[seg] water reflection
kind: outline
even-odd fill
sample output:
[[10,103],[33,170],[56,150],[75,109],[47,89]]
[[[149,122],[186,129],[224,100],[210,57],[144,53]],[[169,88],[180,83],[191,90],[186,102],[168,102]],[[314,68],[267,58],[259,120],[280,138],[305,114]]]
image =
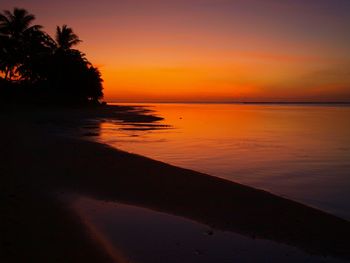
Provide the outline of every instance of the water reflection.
[[[74,192],[101,200],[107,200],[122,203],[127,203],[161,212],[195,220],[197,225],[205,224],[213,228],[216,234],[221,230],[232,231],[227,235],[237,237],[238,233],[244,235],[244,240],[257,237],[295,246],[306,251],[320,255],[324,254],[344,257],[348,256],[348,222],[340,220],[329,215],[266,193],[204,175],[170,166],[138,156],[126,154],[103,146],[99,151],[100,164],[97,169],[98,176],[91,176],[94,172],[83,175],[76,171],[74,178],[80,178],[78,188],[75,184],[67,186]],[[169,130],[169,119],[160,124],[152,122],[151,125],[159,125],[160,129],[151,129],[143,130],[122,128],[135,124],[129,121],[118,122],[108,121],[102,122],[100,126],[86,124],[88,128],[100,130],[95,139],[112,144],[121,142],[128,146],[138,145],[140,149],[162,156],[167,153],[176,160],[187,160],[191,163],[203,168],[209,168],[221,161],[227,164],[224,171],[238,168],[252,170],[252,179],[259,178],[259,173],[271,187],[282,175],[284,185],[294,189],[298,180],[304,184],[309,180],[317,187],[323,184],[327,189],[328,176],[315,176],[306,169],[300,171],[297,178],[284,176],[292,165],[286,166],[287,161],[302,165],[301,158],[309,167],[315,159],[312,154],[298,152],[300,144],[287,141],[290,130],[279,127],[274,130],[269,126],[269,133],[264,133],[259,126],[249,126],[241,131],[228,131],[221,137],[217,137],[221,132],[214,131],[223,127],[213,125],[214,132],[209,129],[212,125],[207,121],[208,133],[205,125],[198,127],[198,118],[193,118],[188,127],[174,125]],[[102,223],[96,222],[90,216],[91,225],[100,228],[108,225],[105,220],[111,219],[115,222],[120,218],[125,216],[125,221],[100,234],[102,239],[108,239],[114,235],[119,236],[119,228],[128,228],[132,222],[144,221],[144,217],[121,209],[117,214],[103,206],[96,205],[96,214],[102,213],[100,219]],[[266,166],[266,170],[256,169],[259,162]],[[138,247],[136,243],[130,248],[126,247],[122,249],[133,251]],[[264,247],[264,243],[253,243],[248,246]],[[125,239],[109,247],[123,246]],[[181,237],[186,238],[186,231],[178,230]],[[182,114],[178,121],[187,119],[186,114]],[[152,236],[154,243],[163,237]],[[321,172],[320,162],[315,162],[315,166]],[[214,258],[220,256],[220,252],[213,251]],[[155,213],[152,217],[155,222],[159,222]],[[135,123],[137,129],[139,123],[143,128],[143,121]],[[207,162],[193,162],[201,158]],[[260,111],[271,110],[263,108],[254,110]],[[129,208],[133,210],[144,211],[140,208]],[[232,244],[241,242],[229,239]],[[218,147],[219,151],[209,151]],[[298,158],[290,158],[294,153]],[[149,240],[143,236],[139,240]],[[278,121],[272,121],[272,126],[276,124]],[[196,147],[186,144],[192,142]],[[242,172],[242,176],[251,176]],[[323,190],[320,197],[325,197]],[[139,253],[130,252],[131,256]],[[331,205],[334,209],[334,198]],[[300,135],[293,133],[291,137]],[[215,156],[223,156],[216,160]],[[242,158],[246,155],[252,158]],[[291,155],[290,149],[295,150]],[[225,113],[217,115],[222,117]],[[279,244],[276,248],[278,254]],[[280,184],[278,189],[283,189]],[[152,154],[144,154],[152,157]],[[321,199],[322,203],[327,199]],[[197,154],[192,156],[188,153]],[[169,228],[173,229],[170,223]],[[189,147],[189,151],[184,150]]]
[[223,263],[240,262],[332,262],[346,262],[328,257],[312,256],[292,247],[265,240],[249,238],[235,233],[212,230],[207,226],[187,219],[133,206],[117,203],[97,201],[86,197],[79,197],[74,202],[74,208],[80,215],[96,235],[103,237],[103,244],[109,247],[112,253],[119,258],[123,255],[123,262],[141,262],[146,263],[169,262],[196,262],[209,263],[219,262]]
[[166,119],[161,123],[153,124],[139,124],[106,122],[101,124],[101,132],[97,140],[127,151],[136,153],[180,166],[208,173],[213,175],[259,188],[326,210],[346,218],[350,219],[350,192],[350,123],[347,121],[350,115],[350,107],[293,105],[240,105],[156,104],[149,108]]

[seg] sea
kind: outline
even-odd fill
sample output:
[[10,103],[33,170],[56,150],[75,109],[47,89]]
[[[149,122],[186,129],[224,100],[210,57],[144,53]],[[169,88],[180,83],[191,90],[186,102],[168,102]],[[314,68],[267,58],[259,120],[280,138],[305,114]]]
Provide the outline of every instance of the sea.
[[[248,104],[162,103],[156,104],[128,103],[145,110],[147,114],[161,116],[163,120],[153,123],[128,123],[112,120],[100,122],[98,132],[91,139],[131,153],[142,155],[174,165],[202,172],[207,174],[268,191],[272,193],[325,211],[350,221],[350,104]],[[209,263],[254,262],[346,262],[340,259],[310,254],[297,248],[270,240],[258,239],[231,232],[220,231],[189,219],[145,208],[117,202],[106,202],[81,196],[76,198],[73,205],[92,230],[114,254],[126,262],[143,262],[147,263],[168,262],[205,262]]]
[[286,197],[337,215],[350,220],[350,105],[320,104],[183,104],[164,104],[126,104],[145,107],[150,113],[165,118],[161,122],[153,124],[136,124],[109,122],[102,122],[97,140],[125,151],[142,155],[178,166],[198,171],[268,191],[280,196]]

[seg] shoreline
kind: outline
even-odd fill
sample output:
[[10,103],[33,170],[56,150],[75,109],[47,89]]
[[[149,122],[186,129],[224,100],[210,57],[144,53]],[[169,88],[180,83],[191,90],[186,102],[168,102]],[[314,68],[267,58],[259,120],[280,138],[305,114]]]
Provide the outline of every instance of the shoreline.
[[[60,257],[65,257],[65,262],[113,262],[103,250],[97,246],[94,237],[88,236],[86,231],[71,212],[58,201],[54,194],[75,193],[92,197],[101,200],[122,202],[188,218],[220,230],[232,231],[249,237],[267,239],[294,246],[311,253],[350,259],[350,222],[318,210],[267,192],[190,170],[177,167],[141,156],[124,152],[100,143],[74,138],[60,136],[48,131],[51,126],[65,126],[74,127],[83,123],[82,119],[95,118],[104,119],[117,119],[127,122],[152,122],[161,119],[145,111],[126,106],[108,106],[99,110],[67,110],[57,109],[45,112],[37,111],[1,113],[0,118],[5,127],[1,129],[1,174],[2,206],[5,216],[0,219],[3,234],[0,247],[0,258],[22,256],[27,254],[38,262],[61,262]],[[40,243],[52,236],[52,240],[43,245],[46,249],[39,250]],[[18,259],[4,262],[22,262]],[[88,251],[85,255],[76,251]],[[12,239],[10,245],[6,239]],[[27,247],[30,242],[35,245]]]

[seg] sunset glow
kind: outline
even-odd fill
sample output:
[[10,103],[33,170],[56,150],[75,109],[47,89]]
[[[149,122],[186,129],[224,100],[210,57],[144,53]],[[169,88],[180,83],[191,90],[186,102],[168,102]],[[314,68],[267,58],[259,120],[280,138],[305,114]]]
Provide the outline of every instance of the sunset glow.
[[14,5],[26,8],[36,15],[39,24],[44,24],[46,32],[53,34],[56,25],[67,24],[73,28],[84,42],[79,47],[103,73],[105,100],[122,102],[153,101],[213,101],[218,102],[241,101],[350,101],[350,32],[348,26],[350,22],[350,2],[345,0],[328,1],[324,0],[314,1],[288,0],[284,1],[266,0],[191,0],[170,1],[150,0],[114,1],[110,0],[92,1],[70,1],[64,0],[49,4],[45,0],[22,1],[5,0],[1,5],[1,9],[11,9]]
[[281,262],[338,263],[350,260],[350,0],[0,0],[0,122],[1,174],[0,263],[25,262],[48,263],[67,262],[102,263],[112,262],[177,263],[200,262],[207,263],[230,262],[242,263]]

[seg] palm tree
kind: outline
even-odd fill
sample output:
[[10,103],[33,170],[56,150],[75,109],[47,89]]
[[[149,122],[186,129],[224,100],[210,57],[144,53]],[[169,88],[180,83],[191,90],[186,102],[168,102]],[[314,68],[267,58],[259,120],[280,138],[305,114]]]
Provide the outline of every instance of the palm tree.
[[16,75],[18,66],[22,64],[25,57],[24,51],[26,46],[30,40],[28,36],[29,36],[34,32],[41,32],[40,29],[43,28],[39,25],[31,25],[35,19],[35,16],[31,14],[25,9],[14,8],[13,12],[7,10],[0,14],[0,38],[2,43],[1,47],[0,58],[0,63],[2,66],[1,70],[5,72],[5,79],[9,78],[10,80]]
[[72,48],[74,46],[82,42],[77,35],[73,32],[72,28],[68,27],[67,25],[63,25],[62,27],[57,26],[56,31],[56,40],[58,48],[64,50],[68,50]]
[[0,85],[6,88],[7,93],[7,87],[15,87],[7,95],[16,99],[18,90],[21,94],[23,87],[29,88],[27,95],[40,94],[53,100],[65,103],[86,103],[97,102],[103,95],[103,90],[101,74],[87,59],[85,54],[72,48],[81,42],[78,36],[74,33],[72,29],[66,25],[57,28],[56,37],[54,41],[48,34],[41,30],[41,26],[37,25],[32,25],[35,17],[24,9],[14,8],[13,12],[5,11],[0,14]]
[[10,58],[8,53],[10,46],[8,38],[1,35],[0,36],[0,72],[4,72],[5,79],[7,79],[9,74],[9,64],[13,64],[11,63],[10,62]]
[[20,75],[22,79],[32,83],[36,82],[37,80],[44,79],[47,77],[45,73],[47,70],[47,64],[56,50],[57,46],[55,42],[47,33],[40,31],[32,31],[26,37],[27,41],[23,51],[25,55],[24,59],[22,64],[18,66],[17,71]]
[[8,37],[17,39],[23,36],[27,31],[34,30],[38,30],[42,28],[40,25],[35,25],[31,26],[32,22],[35,20],[35,16],[31,14],[26,10],[24,9],[14,8],[13,12],[9,11],[10,10],[5,10],[3,14],[0,14],[0,34],[5,35],[9,36]]

